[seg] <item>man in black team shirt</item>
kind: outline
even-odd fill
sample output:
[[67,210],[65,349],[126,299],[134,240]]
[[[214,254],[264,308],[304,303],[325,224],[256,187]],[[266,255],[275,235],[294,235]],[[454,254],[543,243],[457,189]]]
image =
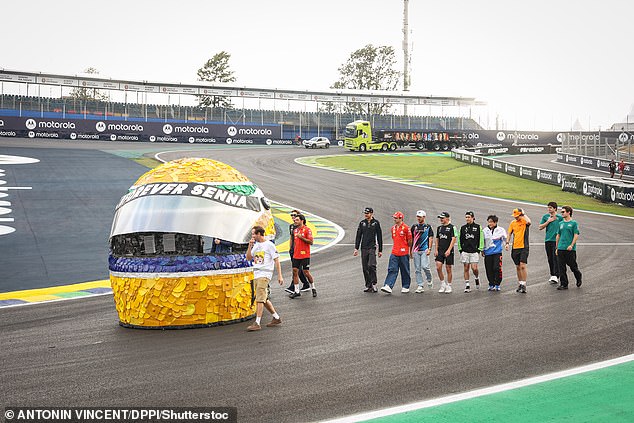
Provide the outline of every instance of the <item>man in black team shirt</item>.
[[[436,233],[435,254],[436,268],[441,284],[439,293],[452,293],[452,272],[454,261],[454,248],[458,235],[457,227],[450,223],[450,214],[447,212],[443,212],[438,215],[441,224],[437,229]],[[447,274],[447,280],[445,281],[442,268],[444,263]]]
[[[294,251],[294,231],[296,227],[294,223],[291,223],[289,226],[290,239],[289,250],[289,255],[292,259]],[[299,279],[302,284],[301,292],[309,291],[311,289],[310,285],[306,277],[303,272],[302,268],[298,273]],[[294,289],[293,278],[291,278],[291,282],[289,287],[284,290],[289,293],[293,293]],[[290,214],[291,219],[300,214],[299,210],[292,210]]]
[[377,265],[376,254],[376,250],[378,245],[378,256],[382,257],[382,233],[379,221],[373,217],[373,209],[367,206],[364,210],[364,218],[359,224],[356,234],[354,256],[357,256],[360,248],[361,252],[362,268],[365,281],[365,287],[364,292],[377,292],[377,278],[376,269]]

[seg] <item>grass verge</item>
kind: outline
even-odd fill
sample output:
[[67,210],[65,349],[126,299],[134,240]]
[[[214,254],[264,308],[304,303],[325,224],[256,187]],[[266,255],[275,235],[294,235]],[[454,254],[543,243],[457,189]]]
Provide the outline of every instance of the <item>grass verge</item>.
[[316,158],[317,162],[322,165],[367,172],[375,174],[415,180],[427,183],[431,186],[461,192],[483,195],[500,198],[544,204],[552,200],[561,205],[568,204],[574,208],[634,217],[634,208],[604,203],[593,198],[562,191],[559,187],[528,180],[504,174],[488,169],[458,161],[449,157],[419,156],[356,156],[339,156]]

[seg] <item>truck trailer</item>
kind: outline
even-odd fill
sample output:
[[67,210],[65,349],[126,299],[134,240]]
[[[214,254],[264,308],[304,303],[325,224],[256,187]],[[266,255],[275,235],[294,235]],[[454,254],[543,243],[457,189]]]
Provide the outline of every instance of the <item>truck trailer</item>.
[[447,151],[457,147],[467,145],[467,136],[464,132],[456,131],[445,131],[422,129],[372,129],[370,122],[362,120],[357,120],[346,125],[344,136],[344,147],[352,151],[394,151],[398,148],[408,147],[420,150]]

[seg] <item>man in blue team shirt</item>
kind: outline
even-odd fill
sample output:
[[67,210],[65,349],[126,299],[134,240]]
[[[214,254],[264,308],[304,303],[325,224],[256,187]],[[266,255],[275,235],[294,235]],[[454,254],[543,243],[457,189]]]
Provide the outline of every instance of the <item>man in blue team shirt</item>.
[[415,292],[420,293],[424,292],[424,285],[421,270],[424,270],[429,289],[433,287],[432,276],[430,268],[430,255],[433,242],[433,230],[429,224],[425,223],[426,212],[422,210],[418,210],[416,214],[417,223],[411,226],[412,238],[412,246],[410,254],[413,259],[415,270],[416,280],[418,287]]

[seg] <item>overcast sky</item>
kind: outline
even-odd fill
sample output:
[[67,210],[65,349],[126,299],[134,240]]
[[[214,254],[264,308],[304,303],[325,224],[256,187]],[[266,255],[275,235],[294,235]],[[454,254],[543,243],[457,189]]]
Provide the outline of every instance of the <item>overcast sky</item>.
[[[104,77],[174,82],[194,82],[199,68],[216,53],[224,50],[231,54],[230,65],[241,86],[327,90],[338,78],[338,69],[353,51],[368,44],[394,46],[402,70],[403,0],[361,0],[271,1],[259,0],[193,1],[137,0],[97,2],[81,0],[23,0],[3,3],[0,30],[0,68],[51,73],[77,74],[88,67],[96,67]],[[634,3],[630,0],[535,0],[522,2],[505,0],[409,0],[409,15],[411,51],[411,92],[422,95],[477,97],[489,106],[471,109],[472,116],[487,128],[495,129],[496,115],[507,129],[566,130],[578,119],[584,129],[605,129],[614,123],[624,121],[634,102]],[[469,114],[469,110],[443,109],[444,114]],[[429,113],[428,109],[419,108],[416,113]]]

